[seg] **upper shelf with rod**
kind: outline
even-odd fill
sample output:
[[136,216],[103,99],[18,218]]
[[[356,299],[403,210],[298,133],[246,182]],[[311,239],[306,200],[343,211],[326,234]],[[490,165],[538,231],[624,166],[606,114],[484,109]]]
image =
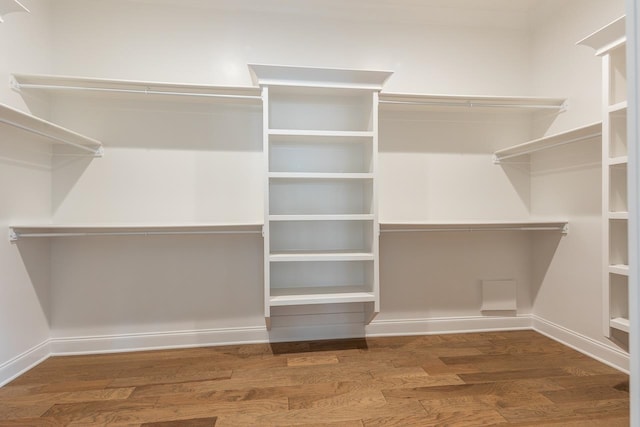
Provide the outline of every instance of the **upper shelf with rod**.
[[256,87],[234,86],[220,86],[189,84],[108,79],[81,77],[20,74],[13,74],[12,88],[17,91],[37,90],[53,92],[105,94],[120,94],[174,97],[188,97],[192,99],[201,99],[209,101],[256,104],[260,104],[261,100],[260,89]]
[[65,144],[79,150],[90,153],[92,155],[98,157],[102,156],[103,152],[102,144],[98,141],[34,116],[0,103],[0,123],[43,138],[51,142]]
[[404,107],[411,107],[437,110],[446,109],[473,108],[514,110],[527,111],[550,110],[560,112],[567,109],[566,99],[560,98],[528,97],[504,96],[468,96],[464,95],[428,94],[394,93],[380,92],[380,105],[385,109]]
[[493,221],[472,220],[470,221],[440,221],[418,222],[380,222],[380,231],[384,233],[428,232],[461,232],[484,231],[552,231],[561,232],[564,234],[568,234],[568,222],[565,220],[551,220]]
[[568,131],[544,137],[503,149],[499,150],[494,153],[494,163],[499,164],[508,159],[533,153],[538,151],[576,142],[593,140],[602,136],[602,123],[598,122],[592,124],[573,129]]

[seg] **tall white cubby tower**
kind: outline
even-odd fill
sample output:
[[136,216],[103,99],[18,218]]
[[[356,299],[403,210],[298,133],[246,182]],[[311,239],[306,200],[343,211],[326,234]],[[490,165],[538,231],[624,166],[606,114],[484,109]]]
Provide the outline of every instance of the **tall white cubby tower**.
[[249,64],[255,82],[262,87],[265,190],[264,223],[264,307],[266,323],[270,327],[273,307],[350,303],[366,303],[367,323],[379,312],[379,302],[377,187],[378,94],[391,72],[382,71],[349,70]]
[[603,310],[604,320],[603,325],[604,335],[615,340],[628,341],[628,337],[619,334],[629,334],[629,263],[627,166],[628,162],[627,117],[627,98],[625,17],[622,17],[585,38],[578,43],[595,48],[597,56],[602,57],[603,71],[603,91],[602,160],[603,254]]

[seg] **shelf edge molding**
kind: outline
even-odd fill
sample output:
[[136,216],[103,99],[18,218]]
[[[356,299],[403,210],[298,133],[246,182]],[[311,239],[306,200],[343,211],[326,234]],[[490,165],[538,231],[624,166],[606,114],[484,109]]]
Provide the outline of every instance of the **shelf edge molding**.
[[83,237],[102,236],[142,236],[165,235],[196,235],[219,234],[262,234],[263,223],[220,223],[218,224],[180,224],[146,225],[123,224],[119,225],[68,225],[60,224],[38,225],[15,225],[9,227],[9,242],[16,242],[23,238]]
[[520,156],[531,154],[535,152],[552,148],[572,143],[593,140],[602,136],[602,122],[597,122],[591,124],[537,139],[496,151],[493,156],[493,160],[495,164],[499,164],[508,159]]
[[389,106],[390,107],[406,105],[434,107],[473,108],[504,108],[508,109],[555,110],[559,112],[565,111],[569,106],[565,98],[552,98],[521,96],[497,96],[434,94],[400,93],[380,92],[380,104]]
[[488,231],[555,231],[567,235],[569,230],[569,225],[567,221],[471,221],[467,222],[380,222],[380,233],[387,233],[412,232],[465,232]]
[[260,88],[248,86],[218,86],[199,84],[158,82],[82,77],[24,74],[13,73],[11,82],[12,88],[18,92],[25,90],[34,90],[80,92],[109,93],[176,96],[185,96],[205,98],[219,98],[225,100],[245,101],[257,104],[261,102]]
[[60,126],[3,104],[0,104],[0,123],[2,123],[32,134],[45,138],[54,142],[66,144],[75,148],[89,153],[96,157],[101,157],[103,153],[102,143],[94,139],[85,136]]
[[393,72],[380,70],[366,70],[310,67],[266,64],[252,64],[248,65],[254,84],[258,85],[311,87],[320,88],[359,89],[379,91]]
[[601,56],[612,50],[625,44],[626,40],[626,25],[625,16],[623,16],[580,40],[576,44],[590,47],[596,51],[596,56]]

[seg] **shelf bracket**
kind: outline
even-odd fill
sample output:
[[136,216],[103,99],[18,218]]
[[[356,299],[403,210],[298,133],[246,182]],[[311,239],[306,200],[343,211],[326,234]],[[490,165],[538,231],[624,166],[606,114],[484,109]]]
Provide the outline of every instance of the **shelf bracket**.
[[104,148],[105,147],[101,146],[97,148],[94,154],[94,157],[103,157],[104,153]]
[[559,112],[559,113],[563,113],[567,111],[569,108],[569,103],[568,99],[566,100],[564,100],[560,107]]
[[15,78],[16,77],[12,77],[10,81],[10,88],[15,91],[17,92],[21,92],[21,88],[20,83],[19,84]]
[[569,231],[569,224],[567,223],[565,224],[564,224],[561,231],[564,236],[568,235]]

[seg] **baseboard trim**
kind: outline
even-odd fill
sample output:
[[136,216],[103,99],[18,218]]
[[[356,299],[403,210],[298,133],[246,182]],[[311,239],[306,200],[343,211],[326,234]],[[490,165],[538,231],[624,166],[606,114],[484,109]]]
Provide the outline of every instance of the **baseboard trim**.
[[606,345],[593,339],[583,335],[535,315],[532,315],[532,325],[534,330],[546,336],[588,356],[625,373],[629,374],[630,359],[628,353]]
[[522,316],[505,317],[479,316],[438,318],[408,319],[386,320],[375,320],[366,327],[366,337],[387,336],[423,335],[457,333],[482,332],[513,330],[526,330],[532,328],[530,315],[520,315]]
[[266,327],[250,327],[228,328],[147,333],[94,336],[83,336],[60,338],[50,338],[51,355],[76,355],[144,351],[155,350],[230,345],[251,344],[268,342],[268,335]]
[[45,340],[45,341],[28,350],[8,361],[0,364],[0,387],[4,386],[27,371],[41,363],[51,355],[49,344],[49,340]]
[[0,387],[6,384],[51,356],[97,354],[215,346],[264,343],[290,340],[327,339],[444,334],[500,331],[521,330],[534,330],[569,347],[625,373],[629,373],[629,354],[609,346],[537,316],[528,314],[514,317],[496,317],[482,316],[409,319],[375,320],[365,327],[346,328],[336,335],[335,325],[286,328],[280,331],[275,330],[269,331],[263,326],[128,334],[114,335],[66,337],[51,338],[27,351],[0,365]]

